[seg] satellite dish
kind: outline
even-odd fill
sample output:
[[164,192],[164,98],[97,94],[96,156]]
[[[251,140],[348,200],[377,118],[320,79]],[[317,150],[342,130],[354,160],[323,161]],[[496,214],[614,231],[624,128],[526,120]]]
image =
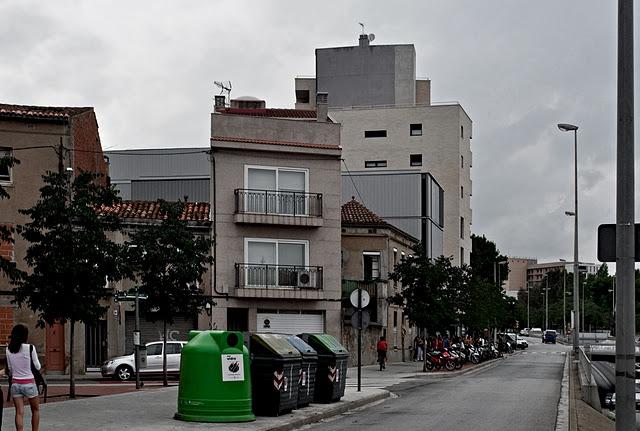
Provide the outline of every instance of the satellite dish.
[[371,33],[373,34],[369,34],[368,38],[370,42],[373,42],[375,39],[375,34]]

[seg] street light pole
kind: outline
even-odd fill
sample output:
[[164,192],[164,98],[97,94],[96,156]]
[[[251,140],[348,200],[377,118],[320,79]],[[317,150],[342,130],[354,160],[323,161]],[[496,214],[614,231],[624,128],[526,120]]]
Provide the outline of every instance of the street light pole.
[[548,281],[548,275],[546,278],[545,298],[545,330],[548,330],[548,296],[549,292]]
[[530,323],[530,285],[528,281],[527,284],[527,327],[530,331],[531,328]]
[[578,234],[578,191],[577,146],[577,134],[578,126],[570,124],[562,124],[562,123],[557,126],[562,131],[574,131],[574,210],[573,214],[574,218],[574,259],[573,266],[574,272],[573,283],[574,305],[574,321],[573,344],[574,353],[578,354],[579,344],[580,321],[579,316],[580,312],[579,307],[579,286],[578,277],[579,271]]

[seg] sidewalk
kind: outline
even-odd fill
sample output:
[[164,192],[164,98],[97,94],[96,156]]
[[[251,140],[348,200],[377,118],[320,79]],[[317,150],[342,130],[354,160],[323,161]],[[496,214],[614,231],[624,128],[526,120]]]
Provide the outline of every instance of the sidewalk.
[[[295,429],[387,398],[391,395],[387,388],[406,382],[417,382],[435,378],[445,378],[468,373],[491,366],[496,361],[489,361],[474,367],[468,367],[452,372],[422,372],[422,364],[413,362],[389,364],[385,371],[379,371],[376,366],[367,366],[362,368],[362,391],[357,393],[357,368],[349,368],[346,392],[341,401],[333,404],[313,404],[309,407],[278,417],[260,417],[254,422],[239,424],[210,424],[183,422],[172,419],[176,410],[178,387],[152,389],[136,392],[45,404],[41,406],[42,429],[57,431],[83,431],[94,429],[109,431],[113,430],[164,431],[197,430],[201,429],[227,431],[282,431]],[[7,426],[13,423],[14,409],[5,409],[3,422]],[[31,415],[27,409],[25,420]]]
[[595,410],[581,399],[581,389],[579,384],[578,369],[577,365],[573,361],[573,356],[571,356],[569,361],[570,365],[570,398],[569,403],[570,425],[570,431],[615,431],[615,424],[603,414]]

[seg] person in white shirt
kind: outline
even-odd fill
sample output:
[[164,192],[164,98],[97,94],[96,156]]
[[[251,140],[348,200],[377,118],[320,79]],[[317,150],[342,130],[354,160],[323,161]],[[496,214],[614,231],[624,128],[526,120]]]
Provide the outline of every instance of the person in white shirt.
[[32,414],[32,431],[38,431],[40,419],[38,389],[31,368],[32,362],[36,370],[42,369],[35,348],[27,344],[28,334],[28,329],[25,325],[18,324],[13,327],[6,353],[7,365],[11,378],[11,384],[10,391],[15,407],[15,425],[17,431],[23,431],[24,415],[24,398],[27,398]]

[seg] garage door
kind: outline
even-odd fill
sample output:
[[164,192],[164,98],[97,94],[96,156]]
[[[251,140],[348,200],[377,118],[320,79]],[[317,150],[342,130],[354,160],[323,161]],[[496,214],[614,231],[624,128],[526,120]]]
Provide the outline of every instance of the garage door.
[[[190,330],[196,329],[195,319],[180,317],[175,317],[173,325],[167,325],[167,336],[168,341],[186,341]],[[161,321],[153,322],[141,318],[140,322],[141,340],[143,344],[154,341],[162,341],[162,336],[163,324]],[[126,327],[125,352],[133,352],[133,343],[132,334],[135,327],[135,312],[126,312]]]
[[324,327],[324,317],[323,313],[289,312],[285,310],[280,310],[271,312],[257,312],[257,332],[265,332],[289,334],[312,333],[320,333],[325,332]]

